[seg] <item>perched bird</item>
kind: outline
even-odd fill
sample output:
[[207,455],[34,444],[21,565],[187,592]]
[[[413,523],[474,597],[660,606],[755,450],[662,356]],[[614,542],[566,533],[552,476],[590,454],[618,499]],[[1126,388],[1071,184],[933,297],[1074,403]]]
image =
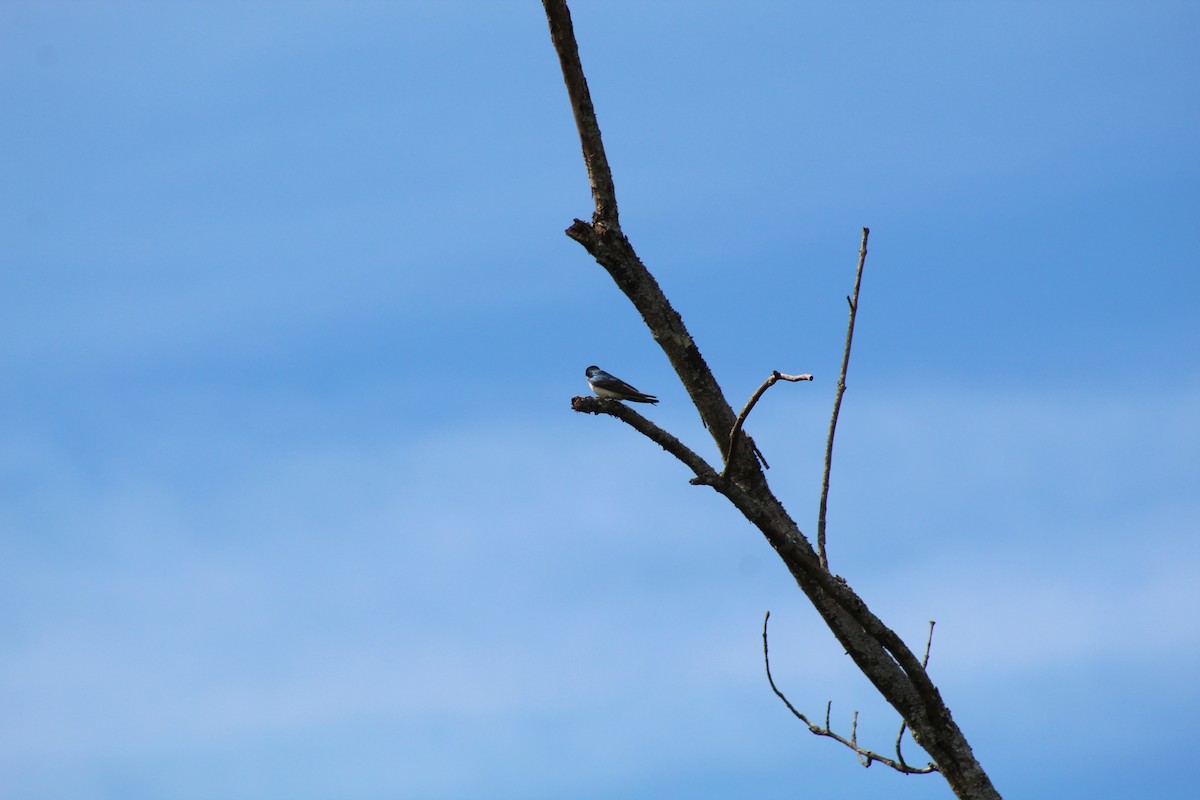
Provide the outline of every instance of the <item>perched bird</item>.
[[589,384],[596,395],[603,398],[645,403],[657,404],[659,400],[654,396],[642,393],[630,385],[593,365],[588,367],[585,372]]

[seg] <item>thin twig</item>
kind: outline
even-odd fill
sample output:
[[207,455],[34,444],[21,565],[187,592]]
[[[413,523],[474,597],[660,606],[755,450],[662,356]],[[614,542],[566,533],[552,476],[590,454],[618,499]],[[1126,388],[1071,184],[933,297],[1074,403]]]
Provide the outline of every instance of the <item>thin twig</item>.
[[770,687],[775,694],[795,717],[805,724],[814,735],[833,739],[854,751],[860,763],[865,767],[869,767],[872,762],[879,762],[903,774],[927,774],[940,771],[933,762],[922,768],[916,768],[881,755],[874,751],[860,747],[857,742],[857,729],[858,711],[854,712],[851,738],[847,739],[831,730],[830,720],[832,701],[827,702],[824,728],[812,722],[806,716],[795,708],[774,682],[769,663],[768,632],[768,625],[770,614],[769,610],[765,615],[763,629],[763,646],[765,667]]
[[826,445],[822,486],[817,527],[817,552],[822,567],[828,570],[828,561],[826,551],[826,518],[834,437],[842,400],[846,387],[846,378],[850,356],[861,281],[866,258],[869,229],[864,226],[856,273],[853,295],[846,298],[849,304],[849,318],[843,358],[840,372]]
[[[728,475],[737,450],[734,445],[748,415],[768,388],[778,381],[783,380],[793,382],[813,380],[813,376],[808,373],[794,376],[774,371],[754,393],[736,419],[730,434],[726,458],[726,464],[722,474]],[[755,451],[763,462],[764,466],[769,468],[756,446]]]
[[[895,746],[898,761],[902,765],[906,765],[901,749],[902,739],[907,728],[907,721],[903,719],[897,738]],[[926,647],[922,661],[922,667],[927,668],[930,653],[932,637],[936,621],[930,620]]]

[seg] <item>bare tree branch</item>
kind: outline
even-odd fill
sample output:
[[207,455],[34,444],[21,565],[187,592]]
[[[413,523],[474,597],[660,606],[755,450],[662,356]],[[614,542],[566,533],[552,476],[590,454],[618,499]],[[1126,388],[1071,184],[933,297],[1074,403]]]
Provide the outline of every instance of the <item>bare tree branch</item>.
[[[997,800],[999,796],[919,660],[898,636],[877,617],[843,579],[827,571],[815,549],[771,491],[748,436],[731,437],[736,417],[680,317],[619,229],[610,169],[602,156],[598,125],[583,75],[566,5],[562,0],[543,0],[553,41],[557,49],[579,131],[597,208],[591,226],[576,219],[566,234],[584,246],[635,306],[683,384],[727,466],[720,475],[682,443],[635,413],[608,406],[590,398],[576,398],[572,404],[578,411],[616,415],[668,450],[697,473],[691,482],[711,486],[724,496],[764,535],[851,659],[908,724],[915,741],[925,749],[958,797],[974,800]],[[866,229],[860,262],[865,259]]]
[[843,357],[827,439],[817,527],[817,553],[823,568],[828,569],[828,560],[826,550],[826,518],[834,437],[842,400],[846,387],[846,377],[850,355],[862,276],[866,258],[869,229],[864,226],[852,297],[847,297],[849,308],[849,318]]
[[774,682],[770,667],[767,629],[770,615],[769,610],[765,615],[763,629],[763,644],[764,662],[769,683],[772,690],[794,716],[804,723],[814,735],[830,738],[853,750],[863,766],[868,767],[876,761],[904,774],[926,774],[937,771],[937,766],[933,762],[922,768],[910,767],[901,760],[897,761],[865,748],[860,747],[857,742],[857,730],[858,712],[854,711],[851,738],[847,739],[831,730],[830,719],[832,700],[827,705],[824,727],[811,722],[806,715],[798,711]]

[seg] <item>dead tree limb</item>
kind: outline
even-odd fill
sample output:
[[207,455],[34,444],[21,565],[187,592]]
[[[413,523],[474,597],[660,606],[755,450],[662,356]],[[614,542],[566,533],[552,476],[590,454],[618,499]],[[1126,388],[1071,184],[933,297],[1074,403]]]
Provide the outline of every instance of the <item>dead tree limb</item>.
[[878,618],[844,580],[830,573],[822,564],[815,549],[771,491],[747,435],[732,437],[735,415],[682,320],[619,228],[615,190],[565,1],[543,0],[551,35],[557,51],[577,125],[595,204],[592,224],[576,219],[566,232],[594,257],[636,308],[678,376],[722,456],[726,468],[719,474],[670,434],[656,433],[645,420],[616,402],[572,400],[576,410],[607,414],[620,418],[671,452],[695,473],[692,483],[709,486],[727,498],[766,538],[851,659],[907,723],[915,741],[924,748],[960,799],[993,800],[999,797],[920,661],[897,635]]

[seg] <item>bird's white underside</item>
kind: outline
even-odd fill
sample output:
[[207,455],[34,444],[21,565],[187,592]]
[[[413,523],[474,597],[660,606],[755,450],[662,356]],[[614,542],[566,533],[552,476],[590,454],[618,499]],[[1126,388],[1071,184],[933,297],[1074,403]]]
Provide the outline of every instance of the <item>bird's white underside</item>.
[[622,399],[627,396],[592,384],[593,391],[600,397],[608,399]]

